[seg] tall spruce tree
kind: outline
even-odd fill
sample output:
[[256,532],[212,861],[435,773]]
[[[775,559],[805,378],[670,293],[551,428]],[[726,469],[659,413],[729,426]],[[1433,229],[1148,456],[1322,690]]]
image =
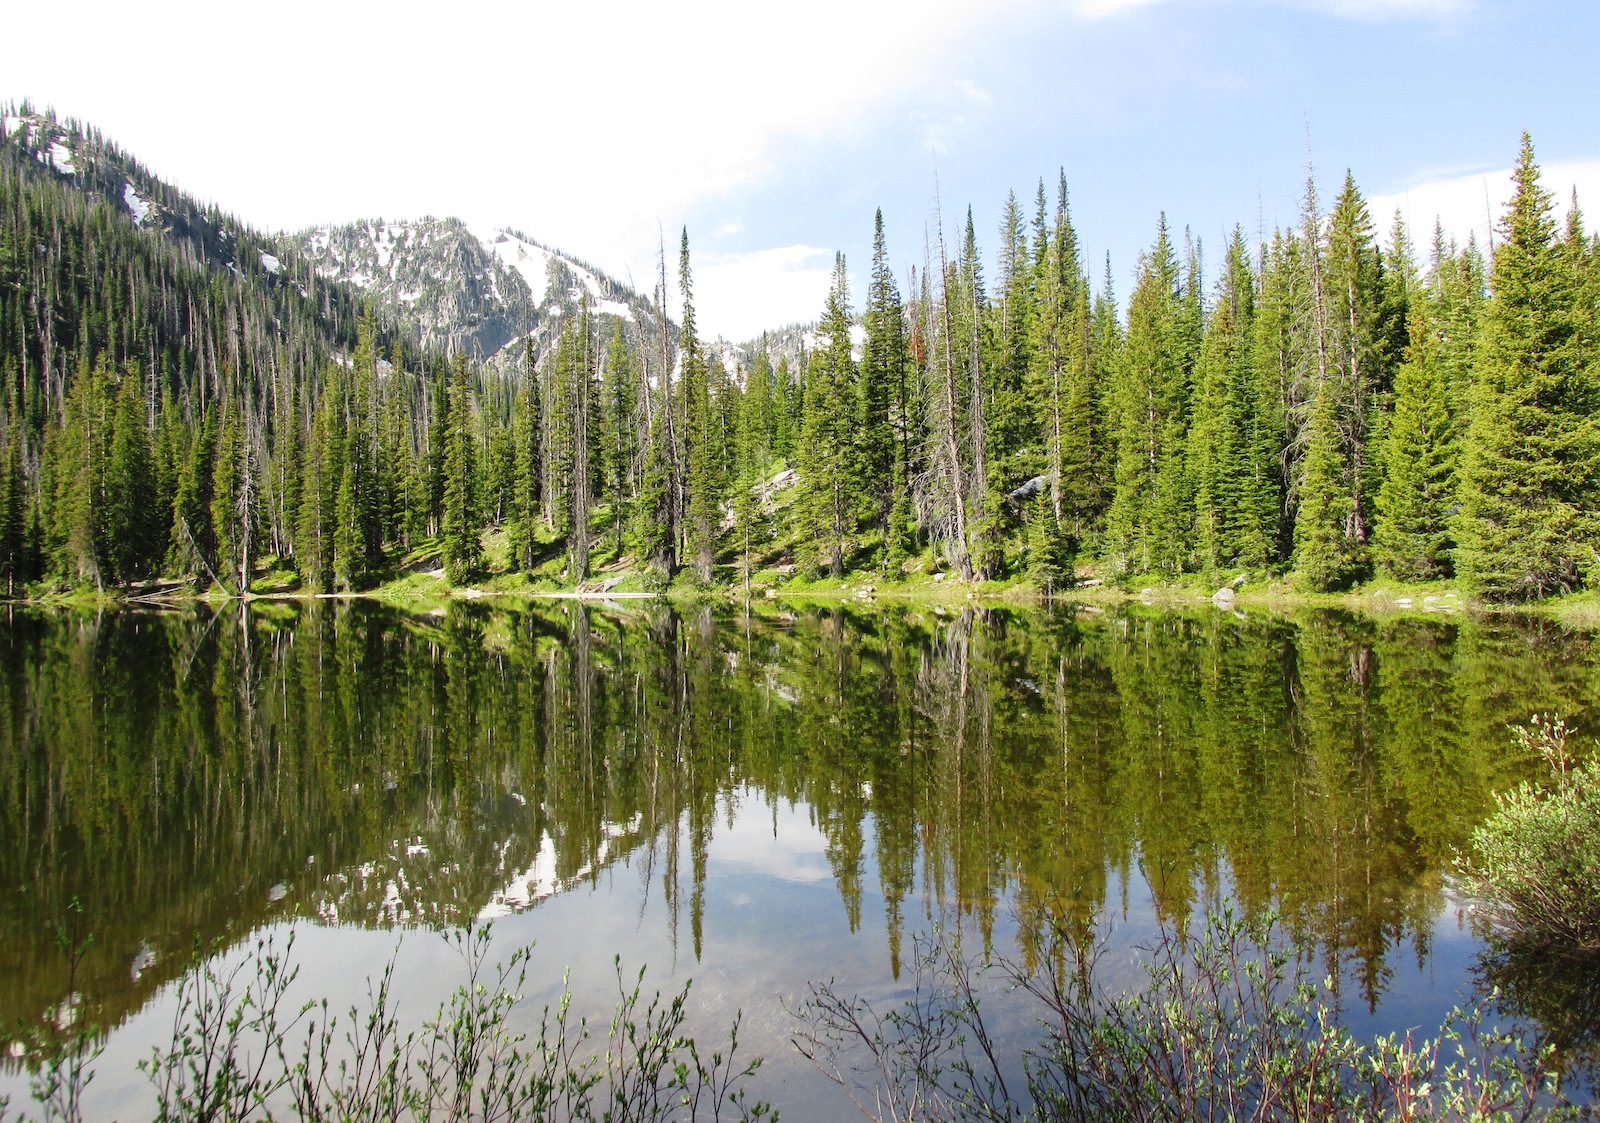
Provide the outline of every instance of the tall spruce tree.
[[1186,479],[1183,468],[1189,392],[1184,364],[1178,265],[1164,215],[1153,248],[1141,255],[1139,273],[1129,307],[1127,334],[1114,395],[1116,455],[1115,492],[1107,518],[1106,551],[1113,569],[1123,575],[1175,569],[1188,544],[1183,538],[1174,539]]
[[904,488],[903,447],[897,440],[893,421],[904,401],[905,355],[903,308],[887,254],[881,208],[875,213],[871,272],[863,320],[864,336],[858,383],[856,431],[857,467],[865,503],[860,516],[882,529],[886,558],[896,550],[893,541],[899,533],[889,517],[899,491]]
[[165,552],[164,523],[158,495],[154,458],[150,443],[143,389],[136,370],[130,370],[123,378],[117,394],[116,415],[110,447],[105,500],[106,536],[110,566],[118,581],[128,583],[148,577],[158,566]]
[[1339,421],[1338,390],[1327,379],[1318,387],[1306,433],[1307,449],[1303,460],[1294,537],[1296,574],[1314,591],[1327,591],[1345,586],[1355,574],[1355,560],[1351,552],[1349,528],[1354,515],[1354,501],[1347,483],[1347,466]]
[[838,253],[824,314],[818,329],[820,345],[812,357],[806,384],[802,458],[801,504],[806,522],[802,531],[808,563],[815,569],[840,577],[851,546],[856,482],[852,461],[854,435],[850,405],[855,400],[857,371],[853,356],[847,272],[843,255]]
[[1480,354],[1475,365],[1471,418],[1463,447],[1457,569],[1469,588],[1493,600],[1523,600],[1572,589],[1595,576],[1600,490],[1600,434],[1596,431],[1597,377],[1594,354],[1582,344],[1594,327],[1581,319],[1593,311],[1575,308],[1573,274],[1560,268],[1551,198],[1540,183],[1531,140],[1525,133],[1513,175],[1514,195],[1500,224],[1501,236],[1494,255]]
[[228,590],[242,595],[249,592],[259,511],[255,463],[245,421],[236,407],[224,419],[214,461],[211,507],[211,521],[216,537],[216,576],[232,588]]
[[[542,400],[532,338],[526,340],[512,439],[515,476],[512,519],[509,534],[510,568],[514,571],[528,569],[533,564],[544,474],[543,451],[544,430]],[[448,411],[448,401],[440,401],[438,409]]]
[[1258,568],[1266,562],[1274,532],[1275,500],[1262,496],[1272,467],[1261,458],[1259,381],[1256,376],[1253,345],[1254,283],[1242,232],[1236,228],[1228,250],[1197,368],[1192,427],[1189,436],[1189,462],[1194,491],[1198,553],[1201,567],[1208,574],[1227,564]]
[[[1350,493],[1350,517],[1346,532],[1352,564],[1359,564],[1367,543],[1372,512],[1372,469],[1383,410],[1391,382],[1385,302],[1386,292],[1382,264],[1366,202],[1349,171],[1328,221],[1323,258],[1323,297],[1325,306],[1321,319],[1326,326],[1327,368],[1345,462],[1343,485]],[[1403,325],[1403,299],[1395,299]]]
[[308,589],[317,592],[332,590],[334,584],[333,547],[337,493],[341,469],[340,444],[333,396],[326,395],[313,417],[302,463],[295,533],[296,568]]
[[1376,499],[1377,518],[1374,533],[1374,561],[1383,572],[1401,580],[1430,580],[1450,573],[1451,521],[1455,500],[1455,444],[1450,407],[1438,353],[1437,333],[1431,316],[1422,301],[1413,299],[1408,306],[1410,341],[1403,361],[1395,375],[1393,413],[1384,447],[1383,478]]
[[625,529],[630,521],[629,514],[635,484],[634,471],[636,456],[635,419],[637,380],[633,359],[621,319],[616,319],[604,357],[602,422],[597,440],[602,456],[604,493],[611,507],[614,550],[620,557],[625,547]]
[[7,597],[14,596],[20,586],[29,579],[27,551],[28,510],[26,470],[23,452],[23,424],[13,396],[7,433],[4,461],[0,468],[0,580],[4,581]]
[[454,362],[449,391],[449,428],[446,435],[444,465],[445,477],[442,549],[447,578],[454,584],[463,584],[476,576],[483,568],[482,532],[484,523],[479,489],[473,396],[465,357],[458,354]]
[[686,227],[680,237],[679,282],[683,311],[679,337],[680,383],[683,396],[687,451],[685,554],[698,580],[709,583],[713,573],[716,538],[720,517],[720,497],[717,449],[713,427],[709,382],[705,359],[697,335],[693,305],[689,246]]

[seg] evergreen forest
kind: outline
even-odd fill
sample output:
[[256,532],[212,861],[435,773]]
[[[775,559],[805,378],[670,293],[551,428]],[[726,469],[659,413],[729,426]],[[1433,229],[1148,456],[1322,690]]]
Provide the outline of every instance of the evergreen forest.
[[[326,281],[270,238],[160,182],[92,130],[23,107],[7,107],[0,159],[0,578],[11,597],[77,590],[358,591],[440,569],[451,584],[575,588],[609,573],[643,587],[751,588],[753,580],[948,578],[1028,584],[1049,595],[1089,576],[1124,583],[1286,576],[1304,590],[1337,590],[1371,578],[1455,581],[1482,600],[1528,601],[1600,583],[1600,251],[1574,200],[1561,223],[1526,135],[1516,158],[1514,196],[1487,248],[1373,214],[1352,175],[1328,203],[1309,178],[1298,223],[1251,240],[1241,227],[1211,253],[1160,216],[1125,299],[1079,248],[1065,178],[1005,202],[994,255],[987,259],[972,220],[930,223],[916,267],[896,277],[883,213],[876,214],[866,292],[853,294],[842,255],[810,346],[795,360],[760,341],[730,365],[697,332],[688,230],[661,260],[652,323],[581,308],[548,347],[529,341],[519,370],[425,347],[356,287]],[[666,320],[670,284],[682,306],[677,324]]]

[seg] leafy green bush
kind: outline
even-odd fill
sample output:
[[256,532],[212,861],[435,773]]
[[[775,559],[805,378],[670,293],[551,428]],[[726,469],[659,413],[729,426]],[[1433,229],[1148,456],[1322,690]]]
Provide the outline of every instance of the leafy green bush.
[[1550,781],[1543,785],[1525,782],[1497,798],[1497,811],[1474,831],[1469,854],[1460,863],[1462,889],[1479,901],[1482,909],[1503,932],[1519,943],[1580,951],[1600,951],[1600,759],[1576,766],[1568,745],[1569,731],[1564,721],[1552,715],[1535,715],[1528,727],[1513,730],[1520,746],[1543,757],[1550,767]]

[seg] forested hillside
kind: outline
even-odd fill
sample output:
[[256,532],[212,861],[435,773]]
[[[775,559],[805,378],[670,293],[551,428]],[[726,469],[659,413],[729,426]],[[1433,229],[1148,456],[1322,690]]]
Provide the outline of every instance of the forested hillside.
[[[1161,218],[1125,304],[1080,252],[1063,179],[1028,207],[1008,198],[991,279],[971,217],[933,232],[904,288],[891,270],[882,214],[859,309],[842,258],[810,347],[708,348],[697,334],[687,231],[679,244],[680,325],[667,322],[665,267],[651,303],[562,286],[573,304],[542,339],[530,302],[522,328],[425,330],[400,299],[437,279],[429,273],[366,295],[327,274],[330,238],[267,238],[159,183],[98,136],[25,110],[7,110],[0,152],[0,574],[12,591],[137,585],[159,576],[237,593],[273,574],[272,588],[358,591],[406,572],[442,566],[456,583],[525,574],[571,587],[602,567],[645,584],[746,584],[752,571],[897,579],[947,569],[965,579],[1024,578],[1051,592],[1092,568],[1112,580],[1287,571],[1306,589],[1331,590],[1374,575],[1418,580],[1453,575],[1484,598],[1525,600],[1600,581],[1600,372],[1594,343],[1600,306],[1600,254],[1575,205],[1559,230],[1526,137],[1517,163],[1515,197],[1488,249],[1424,231],[1421,252],[1396,218],[1383,236],[1351,176],[1328,206],[1308,184],[1301,222],[1253,245],[1239,229],[1212,257]],[[521,363],[480,364],[474,355],[519,338]]]

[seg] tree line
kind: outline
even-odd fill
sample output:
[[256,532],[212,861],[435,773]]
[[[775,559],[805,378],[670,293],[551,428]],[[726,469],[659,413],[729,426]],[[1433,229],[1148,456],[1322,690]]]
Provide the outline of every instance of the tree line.
[[544,354],[529,339],[520,372],[420,349],[346,287],[323,284],[291,260],[280,277],[250,268],[244,227],[225,268],[164,229],[149,229],[15,140],[0,146],[0,434],[0,573],[10,588],[127,585],[161,575],[242,592],[269,557],[312,590],[367,589],[434,550],[452,582],[536,568],[574,584],[623,557],[655,582],[746,582],[758,568],[889,579],[946,567],[965,580],[1027,579],[1047,592],[1069,585],[1083,565],[1123,582],[1270,571],[1323,591],[1378,575],[1418,581],[1452,576],[1487,599],[1528,599],[1585,587],[1600,577],[1600,450],[1595,431],[1600,255],[1574,201],[1561,228],[1524,136],[1511,201],[1488,252],[1435,231],[1420,255],[1398,215],[1384,240],[1351,175],[1328,209],[1309,180],[1299,223],[1251,244],[1237,227],[1210,270],[1199,242],[1160,220],[1124,308],[1083,259],[1063,175],[1051,200],[1041,180],[1031,217],[1013,194],[1005,203],[991,283],[970,213],[954,238],[936,220],[901,293],[878,212],[864,304],[856,311],[842,255],[811,346],[793,364],[758,342],[729,367],[698,335],[687,230],[677,247],[681,324],[668,324],[666,253],[657,276],[654,321],[579,312]]

